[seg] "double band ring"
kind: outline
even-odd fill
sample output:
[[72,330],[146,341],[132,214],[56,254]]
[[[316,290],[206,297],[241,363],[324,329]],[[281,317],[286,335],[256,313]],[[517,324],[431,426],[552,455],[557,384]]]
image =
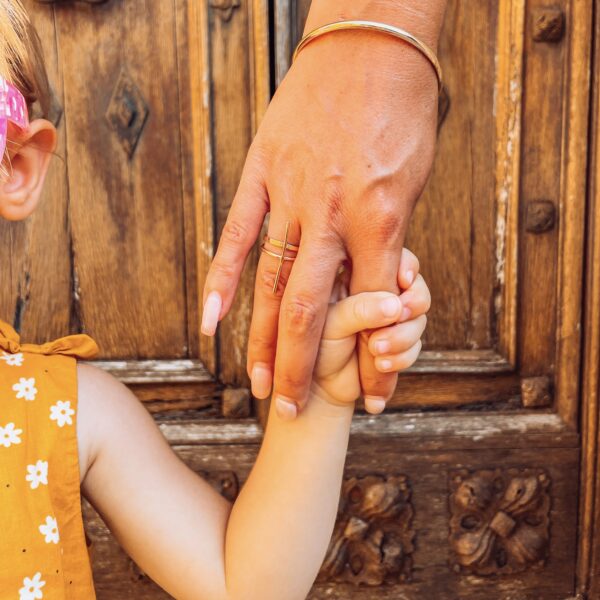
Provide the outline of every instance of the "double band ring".
[[[279,262],[273,286],[273,294],[276,294],[283,265],[285,261],[293,262],[296,258],[296,256],[290,256],[286,255],[286,252],[292,252],[297,253],[299,249],[299,245],[288,242],[290,222],[286,222],[285,236],[283,241],[269,237],[266,235],[262,244],[261,245],[261,250],[262,252],[279,260]],[[271,250],[266,247],[267,243],[274,247],[282,249],[280,254]]]

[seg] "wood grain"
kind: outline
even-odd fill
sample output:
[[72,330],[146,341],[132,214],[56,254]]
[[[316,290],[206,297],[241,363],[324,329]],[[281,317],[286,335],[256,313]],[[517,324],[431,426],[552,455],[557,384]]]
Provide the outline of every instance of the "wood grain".
[[[232,10],[228,19],[222,19],[222,9],[217,7],[209,8],[209,41],[213,130],[213,157],[215,168],[213,175],[213,184],[216,206],[216,240],[220,234],[238,186],[247,151],[261,117],[266,107],[270,90],[270,77],[268,53],[268,4],[263,0],[248,0]],[[246,362],[246,350],[253,299],[254,277],[257,260],[257,251],[255,247],[248,259],[239,284],[235,302],[229,314],[223,321],[220,327],[219,377],[224,384],[247,387]]]
[[596,12],[593,21],[594,33],[593,39],[594,67],[591,80],[592,96],[590,127],[589,170],[585,288],[585,296],[583,326],[583,360],[581,386],[581,416],[582,448],[580,512],[578,531],[579,543],[577,574],[577,591],[592,598],[600,596],[600,538],[598,529],[600,522],[600,478],[598,474],[598,455],[600,447],[599,424],[600,370],[600,275],[600,170],[600,14]]
[[[186,314],[181,154],[175,1],[156,3],[111,3],[92,6],[78,4],[56,6],[57,37],[64,68],[65,112],[74,266],[77,275],[81,328],[97,339],[105,357],[132,358],[186,357],[188,353]],[[105,113],[119,73],[124,73],[139,90],[149,109],[149,115],[133,156],[129,159],[105,120]],[[82,52],[84,44],[93,44],[94,51]]]
[[[194,244],[190,252],[195,261],[197,292],[195,296],[198,304],[203,301],[202,289],[214,252],[214,204],[212,132],[211,128],[212,114],[211,108],[209,40],[208,19],[204,2],[192,1],[188,7],[188,41],[187,58],[189,63],[190,107],[190,127],[182,127],[182,131],[188,131],[191,162],[194,218]],[[217,375],[217,338],[199,335],[199,356],[212,374]],[[198,306],[195,320],[188,323],[188,327],[200,328],[200,307]],[[182,60],[185,64],[186,50],[182,49]]]

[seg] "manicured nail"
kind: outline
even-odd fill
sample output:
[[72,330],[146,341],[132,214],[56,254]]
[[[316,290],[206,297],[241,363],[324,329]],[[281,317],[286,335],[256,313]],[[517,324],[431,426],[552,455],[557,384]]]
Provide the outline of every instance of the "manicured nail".
[[382,312],[385,317],[393,317],[400,311],[402,304],[398,297],[391,297],[381,302],[381,308]]
[[206,299],[203,310],[201,327],[201,331],[204,335],[211,336],[215,334],[222,306],[222,300],[220,294],[215,291],[209,293]]
[[375,341],[374,348],[376,353],[379,354],[385,354],[391,351],[391,344],[389,341],[385,340],[380,340],[376,342]]
[[365,396],[364,400],[366,412],[373,414],[379,414],[383,412],[386,406],[386,402],[384,398],[381,397]]
[[291,401],[280,396],[276,398],[276,411],[279,418],[286,421],[291,421],[295,419],[297,415],[297,408],[295,404]]
[[406,281],[408,284],[408,286],[412,285],[413,282],[415,277],[414,272],[411,270],[410,270],[406,272],[405,277]]
[[263,363],[257,363],[252,367],[251,380],[252,394],[259,399],[264,399],[268,397],[271,391],[272,383],[272,377],[271,370],[267,364]]
[[402,310],[401,316],[400,319],[401,321],[405,321],[409,319],[411,316],[412,312],[410,308],[405,306]]
[[392,364],[391,360],[387,359],[383,359],[378,361],[378,365],[380,370],[383,371],[390,371],[392,368]]

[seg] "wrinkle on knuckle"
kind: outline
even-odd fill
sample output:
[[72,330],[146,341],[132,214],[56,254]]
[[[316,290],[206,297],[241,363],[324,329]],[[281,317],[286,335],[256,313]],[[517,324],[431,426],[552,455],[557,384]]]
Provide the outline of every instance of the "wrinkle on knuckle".
[[299,337],[310,336],[317,333],[317,328],[319,311],[317,303],[313,299],[300,295],[296,295],[286,302],[283,311],[283,320],[284,328],[287,333]]
[[345,195],[341,186],[336,180],[328,183],[324,196],[324,201],[327,212],[327,219],[329,223],[335,223],[339,221],[343,212]]
[[366,320],[367,312],[366,304],[364,300],[359,300],[354,302],[352,308],[352,313],[354,320],[360,323],[364,322]]
[[263,361],[265,353],[269,353],[274,350],[276,343],[275,339],[262,331],[257,330],[255,331],[251,331],[250,337],[248,343],[248,356],[252,357],[252,361]]
[[275,386],[277,390],[292,390],[292,394],[287,393],[286,395],[297,396],[301,388],[306,385],[309,374],[304,372],[304,370],[289,366],[280,369],[277,375],[277,380]]
[[222,231],[222,237],[225,241],[235,245],[238,245],[246,239],[248,234],[248,228],[236,220],[227,220]]
[[232,263],[226,262],[216,257],[211,266],[211,270],[214,276],[220,279],[232,279],[236,273],[235,267]]
[[273,288],[275,283],[277,271],[277,266],[272,267],[270,266],[261,270],[259,280],[262,292],[269,296],[281,300],[290,275],[289,269],[286,269],[285,264],[280,273],[277,290],[273,293]]

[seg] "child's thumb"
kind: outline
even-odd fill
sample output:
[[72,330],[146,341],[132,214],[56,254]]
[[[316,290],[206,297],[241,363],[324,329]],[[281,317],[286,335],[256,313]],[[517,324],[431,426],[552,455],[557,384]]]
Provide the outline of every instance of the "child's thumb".
[[400,319],[402,304],[398,296],[389,292],[364,292],[346,298],[330,306],[327,317],[323,334],[323,339],[330,340],[341,339],[357,333],[364,330],[381,328],[394,323]]

